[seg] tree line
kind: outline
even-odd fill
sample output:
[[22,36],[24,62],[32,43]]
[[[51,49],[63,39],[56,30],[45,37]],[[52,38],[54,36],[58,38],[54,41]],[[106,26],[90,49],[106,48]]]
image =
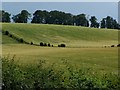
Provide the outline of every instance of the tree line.
[[[101,28],[116,29],[120,29],[120,26],[117,21],[110,16],[108,16],[105,18],[104,18],[99,22],[98,22],[96,17],[95,16],[91,16],[90,19],[88,18],[86,14],[84,14],[74,15],[70,13],[66,13],[61,11],[56,11],[58,10],[51,11],[49,12],[45,10],[36,10],[33,14],[33,18],[32,15],[26,10],[22,10],[21,12],[16,15],[13,15],[12,18],[13,22],[18,23],[28,23],[28,22],[31,18],[31,23],[44,24],[52,24],[67,25],[82,26],[88,27]],[[1,10],[0,13],[0,22],[11,22],[11,15],[10,13],[3,10]]]

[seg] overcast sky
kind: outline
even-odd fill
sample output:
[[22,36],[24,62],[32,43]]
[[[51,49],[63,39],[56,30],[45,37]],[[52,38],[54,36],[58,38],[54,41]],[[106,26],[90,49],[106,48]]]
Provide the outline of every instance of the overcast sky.
[[71,13],[75,15],[79,14],[84,13],[90,16],[95,16],[97,17],[99,21],[103,18],[109,15],[110,17],[111,15],[114,19],[118,20],[118,3],[116,2],[3,2],[2,5],[2,9],[6,11],[7,11],[13,15],[14,15],[18,14],[21,10],[25,9],[29,11],[32,15],[36,10],[40,9],[38,10],[45,10],[49,11],[54,10],[65,11],[63,12]]

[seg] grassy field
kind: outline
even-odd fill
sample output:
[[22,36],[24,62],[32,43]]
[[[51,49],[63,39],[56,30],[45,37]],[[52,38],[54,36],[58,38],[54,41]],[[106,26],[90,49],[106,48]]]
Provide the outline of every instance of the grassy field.
[[[57,25],[53,25],[35,24],[14,24],[3,23],[2,26],[3,30],[7,30],[8,31],[14,35],[18,37],[22,38],[26,41],[30,42],[32,41],[34,43],[39,44],[40,42],[44,42],[53,44],[57,46],[57,45],[61,43],[65,43],[67,46],[68,47],[102,47],[106,45],[118,44],[118,32],[117,30],[103,29],[89,28],[77,26],[71,26]],[[7,43],[6,42],[10,43],[11,40],[7,39],[4,35],[3,37],[3,43]],[[5,37],[5,41],[4,39]]]
[[97,71],[101,72],[112,72],[117,73],[118,67],[118,49],[117,47],[113,48],[107,47],[108,48],[102,47],[106,45],[108,46],[113,45],[117,45],[118,43],[118,32],[117,30],[103,29],[90,28],[74,26],[54,25],[34,24],[14,24],[2,23],[2,28],[5,32],[6,30],[8,31],[14,35],[25,40],[29,42],[33,41],[33,42],[38,44],[42,41],[43,42],[54,44],[54,46],[56,46],[61,43],[65,43],[67,47],[66,48],[50,47],[45,47],[33,46],[22,44],[13,39],[8,36],[4,35],[2,36],[3,40],[3,44],[2,51],[3,56],[7,56],[9,55],[10,57],[16,55],[17,60],[19,59],[21,63],[36,63],[38,59],[39,60],[45,60],[49,63],[60,63],[62,59],[63,60],[66,60],[72,63],[78,67],[83,68],[89,68],[89,67],[93,68]]
[[61,64],[61,61],[66,60],[71,63],[76,67],[81,68],[92,68],[96,73],[96,71],[100,73],[118,73],[118,48],[67,48],[49,47],[45,47],[33,46],[21,44],[15,44],[17,45],[11,44],[3,45],[3,56],[10,56],[11,58],[15,55],[16,60],[19,60],[19,63],[27,64],[30,63],[38,63],[39,60],[45,60],[47,63],[47,65],[54,63]]
[[[42,81],[38,79],[40,79],[44,80],[40,84],[44,82],[47,85],[42,85],[42,87],[75,87],[83,87],[81,88],[87,87],[89,88],[92,83],[92,87],[103,88],[118,88],[119,86],[117,74],[118,74],[118,47],[109,47],[112,45],[117,45],[118,43],[118,30],[102,29],[91,28],[74,26],[54,25],[36,24],[16,24],[12,23],[10,24],[6,23],[2,23],[2,30],[7,31],[13,35],[19,38],[23,38],[25,41],[30,42],[32,41],[33,43],[38,44],[41,42],[49,43],[54,45],[54,47],[44,47],[25,44],[23,44],[12,38],[8,35],[2,35],[2,52],[0,52],[4,58],[5,57],[9,58],[7,62],[3,57],[3,81],[7,87],[14,88],[19,87],[20,85],[24,87],[25,89],[26,90],[30,89],[29,86],[34,87],[34,83],[36,83],[37,78],[37,82]],[[40,72],[39,68],[38,68],[40,60],[47,62],[44,64],[43,71]],[[66,48],[58,47],[57,46],[57,45],[62,43],[66,44]],[[9,59],[15,57],[14,59],[16,63],[20,65],[21,66],[16,66],[13,61],[9,61]],[[53,80],[49,79],[49,74],[55,77],[53,78],[58,80],[54,83],[55,80]],[[79,86],[80,82],[77,80],[85,80],[85,82],[82,81],[81,84],[83,86]],[[71,64],[74,68],[63,62],[67,62],[66,61]],[[43,78],[41,78],[41,73],[47,75]],[[53,63],[55,63],[55,67],[51,68]],[[10,82],[12,82],[12,86],[16,86],[15,87],[11,87]],[[62,78],[68,78],[64,80],[64,84]],[[54,70],[51,74],[51,69],[55,69]],[[19,86],[17,86],[18,82],[20,84]],[[79,71],[79,68],[80,69],[84,71]],[[12,72],[11,76],[8,75]],[[34,79],[32,75],[36,75],[34,77]],[[15,77],[15,82],[13,83],[14,79]],[[28,83],[29,84],[25,84],[25,82]],[[78,71],[74,71],[77,69]],[[27,87],[25,85],[29,85]],[[63,72],[65,73],[60,73]],[[30,79],[27,78],[29,77]],[[9,88],[7,89],[10,90]]]

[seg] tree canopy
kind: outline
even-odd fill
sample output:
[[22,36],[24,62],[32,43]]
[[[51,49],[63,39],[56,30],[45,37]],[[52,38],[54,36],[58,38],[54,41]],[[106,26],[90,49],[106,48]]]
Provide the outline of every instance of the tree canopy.
[[21,13],[18,14],[13,16],[12,18],[15,23],[27,23],[29,18],[31,15],[27,10],[22,10]]
[[3,11],[5,10],[0,10],[0,22],[10,22],[11,21],[10,18],[11,14],[8,14],[10,13]]
[[[101,28],[116,29],[120,29],[120,26],[117,21],[110,16],[106,16],[106,18],[102,18],[102,19],[99,23],[97,20],[96,16],[91,16],[90,19],[88,18],[86,14],[82,13],[83,14],[74,15],[70,13],[66,13],[61,11],[53,10],[55,11],[38,10],[36,10],[33,14],[33,16],[31,20],[31,23],[46,24],[53,24],[66,25],[70,25],[83,26],[88,27]],[[22,10],[21,12],[16,15],[12,15],[14,16],[12,18],[15,23],[27,23],[31,16],[31,14],[26,10]],[[1,15],[0,20],[2,22],[11,22],[11,17],[10,19],[11,14],[8,14],[10,13],[4,11],[3,9],[1,12],[0,10],[0,17]]]

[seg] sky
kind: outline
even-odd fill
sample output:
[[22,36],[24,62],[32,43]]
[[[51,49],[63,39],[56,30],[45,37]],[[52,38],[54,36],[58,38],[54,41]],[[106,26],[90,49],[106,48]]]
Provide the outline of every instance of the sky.
[[14,0],[0,0],[3,2],[116,2],[120,1],[120,0],[16,0],[18,1]]
[[118,4],[118,21],[120,25],[120,1]]
[[85,14],[90,18],[90,16],[96,16],[98,18],[98,22],[99,21],[103,18],[109,15],[110,16],[117,20],[118,20],[118,3],[116,2],[2,2],[2,9],[9,12],[10,13],[12,14],[10,15],[15,15],[19,13],[20,13],[20,11],[24,9],[29,11],[32,15],[36,10],[45,10],[49,11],[54,10],[62,11],[68,13],[72,13],[70,14],[76,15],[84,13]]

